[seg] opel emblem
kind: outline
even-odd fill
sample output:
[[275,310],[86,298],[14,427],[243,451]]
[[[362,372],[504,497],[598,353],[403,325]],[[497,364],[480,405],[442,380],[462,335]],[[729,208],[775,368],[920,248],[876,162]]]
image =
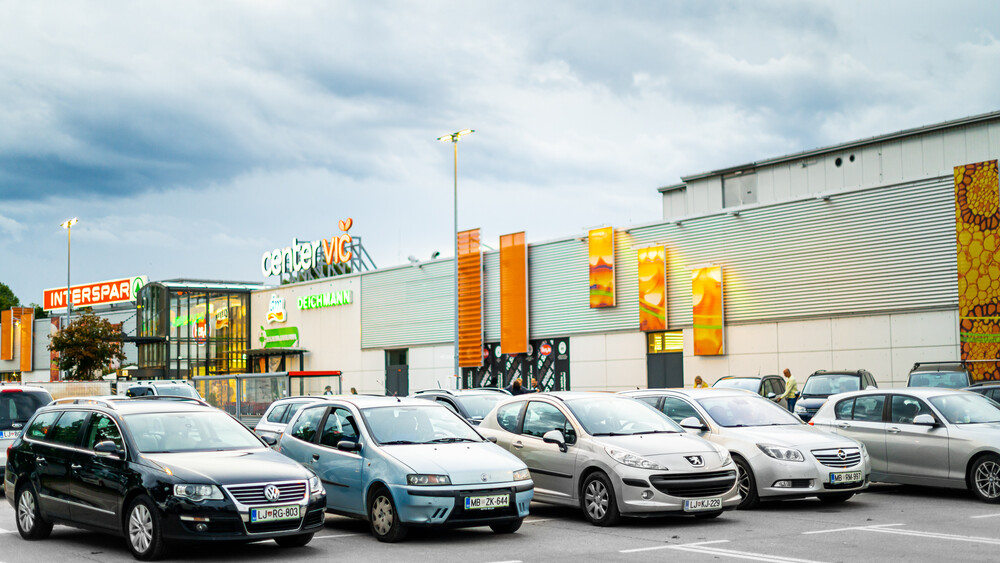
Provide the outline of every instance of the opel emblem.
[[267,485],[264,490],[264,495],[266,499],[270,502],[274,502],[279,500],[281,493],[279,489],[274,485]]
[[845,460],[847,457],[847,455],[845,451],[841,449],[842,450],[838,450],[837,455],[841,460]]
[[704,461],[702,457],[695,455],[685,456],[685,459],[695,467],[700,467],[704,465]]
[[484,473],[481,476],[481,480],[484,482],[488,481],[488,474]]

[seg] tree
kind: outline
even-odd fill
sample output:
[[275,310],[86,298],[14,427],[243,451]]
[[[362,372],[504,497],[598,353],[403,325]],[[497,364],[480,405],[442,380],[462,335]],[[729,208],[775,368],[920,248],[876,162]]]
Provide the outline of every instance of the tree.
[[124,361],[125,357],[121,350],[121,339],[124,334],[107,320],[86,311],[68,327],[64,328],[50,336],[49,350],[58,352],[57,366],[68,373],[68,380],[89,380],[96,379],[112,360]]
[[20,303],[19,299],[14,294],[10,287],[0,281],[0,311],[7,310],[13,307],[19,307]]
[[45,318],[49,318],[49,312],[44,310],[42,306],[35,303],[32,303],[28,306],[34,308],[34,318],[37,319]]

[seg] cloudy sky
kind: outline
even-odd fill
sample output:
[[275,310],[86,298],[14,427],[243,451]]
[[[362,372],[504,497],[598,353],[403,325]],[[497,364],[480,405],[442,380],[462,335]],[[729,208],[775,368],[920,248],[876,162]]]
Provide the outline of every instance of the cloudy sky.
[[24,303],[41,301],[42,289],[66,284],[66,233],[58,224],[75,215],[81,220],[73,230],[73,283],[145,274],[152,280],[178,277],[261,281],[260,254],[297,238],[315,240],[338,234],[337,221],[349,217],[378,267],[402,265],[410,254],[424,261],[436,250],[452,255],[452,150],[434,138],[466,127],[477,131],[459,144],[459,229],[479,227],[492,247],[501,234],[525,230],[529,243],[576,235],[601,224],[623,227],[661,219],[657,187],[677,183],[680,176],[1000,109],[1000,2],[842,1],[827,2],[615,2],[556,1],[290,2],[29,2],[0,0],[0,277]]

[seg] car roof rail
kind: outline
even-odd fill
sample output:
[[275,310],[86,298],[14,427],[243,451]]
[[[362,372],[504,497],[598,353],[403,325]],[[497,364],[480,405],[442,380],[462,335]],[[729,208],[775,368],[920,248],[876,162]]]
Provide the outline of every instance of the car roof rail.
[[131,397],[127,399],[130,401],[163,401],[186,402],[195,403],[204,406],[211,407],[213,406],[203,400],[191,397],[168,395],[146,395],[148,396]]
[[511,393],[505,389],[494,387],[471,387],[464,390],[477,391],[483,391],[496,392],[510,395]]
[[71,404],[82,405],[94,405],[103,406],[110,409],[116,409],[113,400],[96,397],[66,397],[54,400],[49,405],[67,405]]
[[956,364],[964,366],[962,367],[967,367],[966,360],[954,360],[950,361],[930,361],[918,362],[914,363],[912,370],[920,366],[929,365],[951,365]]
[[450,395],[455,395],[452,390],[445,389],[441,388],[435,388],[433,389],[427,389],[421,390],[414,392],[414,395],[425,393],[430,393],[434,392],[439,393],[444,393]]

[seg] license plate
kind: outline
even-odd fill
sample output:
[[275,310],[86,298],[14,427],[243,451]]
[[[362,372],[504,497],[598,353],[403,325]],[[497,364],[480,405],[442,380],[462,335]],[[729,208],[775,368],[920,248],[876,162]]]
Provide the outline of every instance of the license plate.
[[1,432],[0,433],[0,439],[13,439],[17,437],[21,430],[6,430]]
[[469,497],[465,497],[465,510],[489,509],[507,507],[509,504],[509,494],[500,494],[487,496]]
[[695,499],[685,500],[683,510],[687,512],[707,511],[718,510],[722,508],[722,497],[717,497],[715,498]]
[[830,484],[843,484],[863,481],[863,475],[861,471],[853,471],[849,472],[830,473]]
[[300,506],[296,505],[290,505],[288,506],[281,506],[251,509],[250,514],[250,523],[296,519],[300,517]]

